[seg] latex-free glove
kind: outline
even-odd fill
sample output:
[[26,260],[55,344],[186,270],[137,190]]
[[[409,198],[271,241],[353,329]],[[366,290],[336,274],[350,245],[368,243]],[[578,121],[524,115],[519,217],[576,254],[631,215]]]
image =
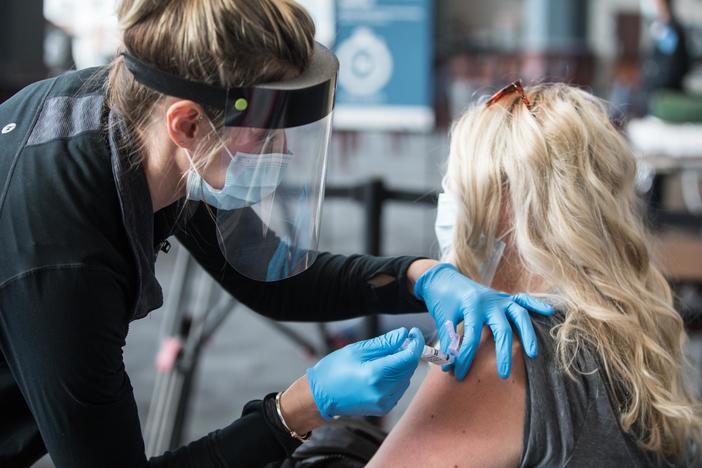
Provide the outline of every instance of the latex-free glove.
[[[444,325],[448,319],[456,326],[460,321],[464,322],[463,340],[453,365],[456,379],[463,380],[467,374],[479,345],[481,333],[484,325],[488,325],[492,331],[496,347],[498,373],[503,380],[509,376],[511,369],[512,347],[512,330],[507,318],[511,320],[518,332],[527,355],[532,358],[537,355],[537,340],[529,315],[529,311],[549,316],[555,312],[553,307],[526,294],[511,295],[488,288],[464,276],[452,264],[440,263],[423,273],[418,279],[415,285],[414,295],[424,301],[436,324],[439,335],[441,351],[446,352],[450,344],[450,337]],[[446,365],[441,369],[448,370],[452,365]]]
[[[384,415],[393,408],[409,386],[410,380],[419,362],[424,344],[424,337],[416,327],[408,333],[407,328],[400,328],[375,338],[351,344],[328,355],[321,360],[312,368],[307,369],[307,375],[313,397],[322,417],[327,421],[334,416],[349,416]],[[409,337],[409,345],[403,349],[403,342]]]

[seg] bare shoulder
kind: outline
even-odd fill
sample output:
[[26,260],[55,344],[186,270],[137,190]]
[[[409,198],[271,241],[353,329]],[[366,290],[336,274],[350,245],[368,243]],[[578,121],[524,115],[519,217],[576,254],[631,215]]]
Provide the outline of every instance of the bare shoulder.
[[458,383],[452,375],[443,372],[438,368],[432,368],[409,407],[368,466],[375,467],[471,467],[488,467],[517,466],[522,453],[526,392],[526,374],[523,353],[519,341],[515,338],[512,345],[513,360],[511,376],[505,380],[500,379],[496,370],[495,348],[491,335],[484,330],[481,339],[481,344],[470,372],[463,382]]

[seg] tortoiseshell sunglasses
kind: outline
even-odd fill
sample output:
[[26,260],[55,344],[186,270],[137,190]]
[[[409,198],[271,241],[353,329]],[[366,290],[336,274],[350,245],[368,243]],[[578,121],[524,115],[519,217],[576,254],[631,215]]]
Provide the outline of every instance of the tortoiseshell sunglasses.
[[509,84],[495,93],[490,98],[486,103],[486,107],[489,107],[497,102],[504,97],[515,93],[519,95],[522,101],[526,106],[529,111],[531,111],[531,104],[524,90],[521,79],[519,79]]

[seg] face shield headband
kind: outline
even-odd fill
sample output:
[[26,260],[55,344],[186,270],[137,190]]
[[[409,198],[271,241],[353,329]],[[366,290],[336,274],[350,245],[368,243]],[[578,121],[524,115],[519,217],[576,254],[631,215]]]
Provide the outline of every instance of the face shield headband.
[[331,113],[333,109],[337,74],[339,65],[333,53],[317,42],[309,65],[301,74],[292,79],[247,87],[231,87],[225,88],[186,79],[162,70],[137,58],[129,53],[122,53],[127,68],[138,82],[152,89],[167,95],[191,100],[201,105],[224,111],[224,126],[229,127],[244,127],[274,129],[297,127],[319,121]]

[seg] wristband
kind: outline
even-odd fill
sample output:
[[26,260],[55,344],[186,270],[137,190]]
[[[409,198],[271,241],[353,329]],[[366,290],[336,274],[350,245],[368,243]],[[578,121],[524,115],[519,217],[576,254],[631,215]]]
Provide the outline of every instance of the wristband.
[[309,440],[311,435],[311,431],[305,434],[301,435],[294,431],[290,429],[282,414],[280,400],[282,392],[276,393],[275,402],[276,411],[281,423],[288,432],[290,436],[304,443]]

